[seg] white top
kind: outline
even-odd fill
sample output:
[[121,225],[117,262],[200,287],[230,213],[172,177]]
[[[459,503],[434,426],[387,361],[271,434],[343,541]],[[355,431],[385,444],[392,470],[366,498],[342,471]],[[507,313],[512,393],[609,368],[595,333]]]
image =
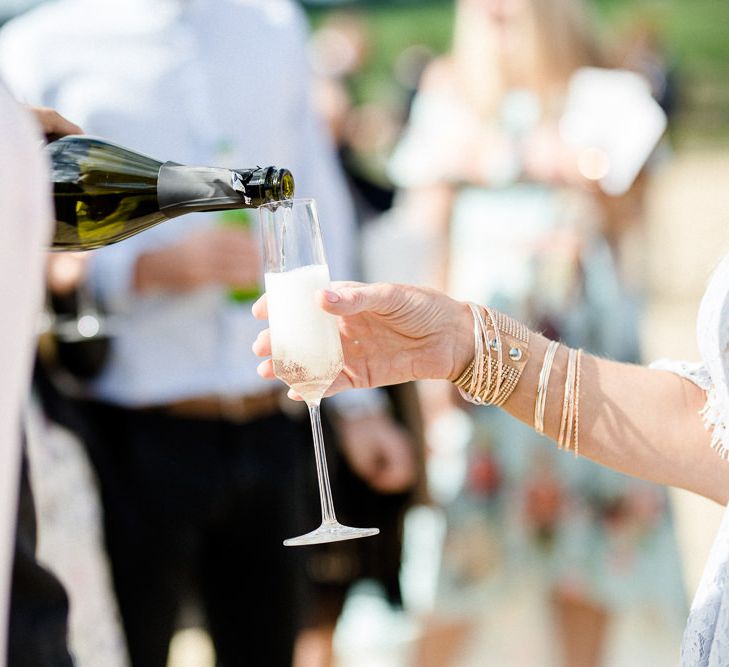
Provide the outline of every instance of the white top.
[[[697,324],[698,343],[702,359],[700,364],[660,361],[653,366],[680,374],[708,391],[708,399],[702,414],[707,427],[713,431],[712,445],[723,459],[729,458],[729,339],[729,256],[726,256],[715,272],[702,299]],[[729,511],[727,511],[712,549],[690,612],[682,647],[682,665],[689,667],[721,667],[729,665]],[[719,461],[717,465],[729,465]]]
[[0,83],[0,302],[2,306],[0,326],[0,665],[5,665],[8,595],[14,541],[19,469],[21,405],[29,390],[36,320],[42,301],[43,249],[48,242],[50,230],[50,199],[45,189],[48,177],[46,166],[39,148],[41,137],[31,120],[11,98]]
[[[331,142],[314,112],[310,98],[311,78],[306,56],[307,24],[299,6],[286,0],[55,0],[7,24],[0,33],[0,68],[20,98],[54,107],[92,134],[102,136],[161,160],[195,165],[248,166],[273,164],[291,169],[296,179],[297,196],[317,198],[327,254],[334,279],[352,278],[353,212]],[[93,259],[93,278],[107,308],[121,316],[112,321],[114,342],[111,359],[94,387],[99,398],[130,406],[163,403],[197,395],[250,393],[271,387],[255,371],[258,361],[251,352],[251,344],[264,325],[251,317],[249,305],[231,303],[226,289],[212,288],[176,296],[136,296],[129,283],[137,256],[146,250],[171,243],[200,226],[220,223],[214,214],[193,214],[168,222],[120,244],[98,251]]]

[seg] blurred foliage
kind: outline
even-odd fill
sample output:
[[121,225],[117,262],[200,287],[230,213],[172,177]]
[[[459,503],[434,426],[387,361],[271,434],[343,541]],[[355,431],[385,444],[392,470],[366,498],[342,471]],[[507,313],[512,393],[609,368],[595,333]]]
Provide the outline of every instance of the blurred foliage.
[[[393,65],[398,55],[409,45],[422,44],[432,49],[434,53],[444,53],[450,45],[453,22],[453,3],[440,1],[422,3],[416,8],[405,5],[374,2],[366,3],[366,7],[361,3],[348,4],[346,9],[355,11],[366,21],[372,40],[370,57],[366,68],[353,81],[353,94],[356,102],[389,99],[398,94],[393,78]],[[309,9],[314,27],[320,24],[330,10],[324,9]]]
[[[666,49],[676,67],[679,85],[680,103],[674,134],[680,142],[729,142],[729,42],[727,30],[729,26],[729,0],[591,0],[609,39],[627,35],[635,25],[649,25],[663,35]],[[368,65],[352,82],[354,96],[358,102],[374,100],[396,101],[397,96],[402,94],[393,80],[393,63],[404,48],[412,44],[427,44],[436,54],[445,51],[450,43],[453,14],[453,2],[446,0],[398,0],[367,0],[344,4],[361,14],[367,21],[373,40]],[[309,12],[316,27],[330,10],[310,7]]]
[[729,141],[729,73],[729,3],[724,0],[594,0],[610,32],[624,33],[637,22],[649,23],[656,27],[664,37],[666,48],[673,58],[677,71],[681,100],[674,134],[680,142],[710,142],[718,140],[725,144]]

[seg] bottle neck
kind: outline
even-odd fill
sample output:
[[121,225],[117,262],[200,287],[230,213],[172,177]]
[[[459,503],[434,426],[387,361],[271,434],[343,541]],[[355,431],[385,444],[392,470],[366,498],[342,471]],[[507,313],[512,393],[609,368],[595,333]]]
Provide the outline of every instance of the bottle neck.
[[280,198],[279,189],[276,184],[280,170],[271,167],[248,170],[233,170],[209,167],[193,167],[167,162],[160,167],[157,186],[159,207],[163,214],[169,218],[195,211],[214,211],[244,208],[254,208],[266,203]]

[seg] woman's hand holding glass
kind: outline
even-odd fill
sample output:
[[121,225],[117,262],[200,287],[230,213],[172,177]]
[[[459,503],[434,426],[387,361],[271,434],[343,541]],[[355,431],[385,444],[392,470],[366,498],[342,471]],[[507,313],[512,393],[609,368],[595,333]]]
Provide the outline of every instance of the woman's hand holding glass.
[[[725,504],[729,499],[729,468],[718,463],[699,413],[706,400],[705,392],[689,381],[666,372],[601,359],[585,354],[583,358],[580,412],[580,455],[622,472],[651,481],[688,489]],[[334,393],[349,388],[377,387],[419,379],[456,379],[474,357],[474,326],[468,306],[433,290],[408,286],[383,284],[335,283],[330,290],[316,294],[321,308],[337,317],[344,355],[344,368],[327,392]],[[526,424],[532,425],[540,367],[550,341],[534,332],[529,343],[530,359],[516,388],[503,408]],[[569,349],[561,345],[554,360],[546,404],[544,432],[554,440],[558,440]],[[253,345],[259,357],[271,354],[270,335],[264,330]],[[263,320],[268,314],[264,296],[254,306],[254,315]],[[259,365],[260,376],[273,378],[272,364],[268,359]]]
[[327,468],[320,414],[320,401],[343,367],[343,355],[337,321],[318,307],[316,298],[319,290],[329,288],[330,282],[315,202],[312,198],[269,203],[259,208],[263,246],[267,300],[266,316],[270,319],[270,335],[271,373],[295,389],[305,401],[310,413],[322,512],[322,524],[312,532],[283,541],[286,546],[306,545],[371,536],[379,533],[378,528],[358,528],[342,525],[337,521]]
[[[466,304],[454,300],[439,292],[425,288],[398,285],[340,282],[332,284],[331,290],[321,291],[317,296],[321,308],[338,317],[344,357],[344,368],[326,393],[330,395],[349,388],[365,388],[396,384],[418,379],[456,379],[473,357],[473,339],[471,314]],[[252,348],[258,356],[271,356],[270,330],[265,330],[258,337]],[[265,294],[253,307],[253,313],[259,320],[269,317]],[[258,373],[267,378],[275,378],[272,361],[268,359],[259,365]]]

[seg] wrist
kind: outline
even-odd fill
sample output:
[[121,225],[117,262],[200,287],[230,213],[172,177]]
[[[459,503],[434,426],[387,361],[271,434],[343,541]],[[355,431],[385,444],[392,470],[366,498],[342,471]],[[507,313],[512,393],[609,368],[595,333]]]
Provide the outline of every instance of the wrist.
[[477,405],[488,405],[503,406],[516,388],[529,358],[529,344],[530,332],[525,325],[499,312],[473,304],[468,304],[474,323],[474,345],[475,353],[473,359],[461,376],[454,381],[464,399]]
[[452,346],[452,357],[453,361],[450,373],[446,379],[452,382],[459,378],[474,358],[474,349],[473,318],[468,304],[461,302],[457,302],[458,309],[458,313],[455,324],[452,331],[448,331]]

